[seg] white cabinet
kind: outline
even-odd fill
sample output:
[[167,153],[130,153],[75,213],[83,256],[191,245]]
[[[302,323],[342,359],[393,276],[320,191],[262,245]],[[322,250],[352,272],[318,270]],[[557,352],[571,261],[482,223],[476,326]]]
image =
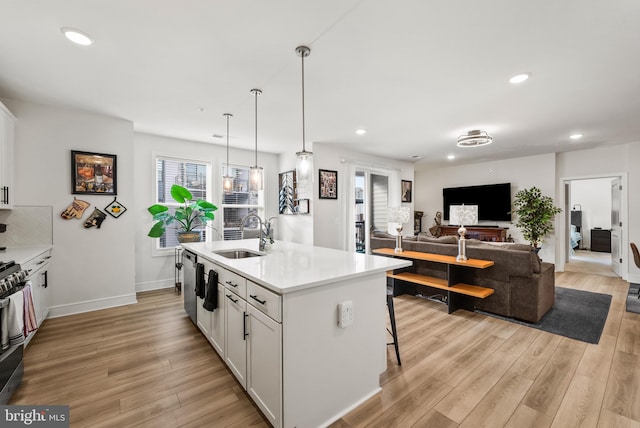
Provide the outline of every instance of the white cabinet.
[[277,427],[282,425],[282,325],[252,306],[248,304],[247,368],[247,380],[246,391],[262,411],[272,425]]
[[13,168],[14,146],[14,124],[15,118],[7,108],[0,102],[0,209],[10,209],[13,205]]
[[205,271],[205,284],[208,284],[210,271],[214,271],[218,273],[218,306],[212,311],[208,311],[203,307],[204,299],[197,297],[197,324],[199,328],[221,357],[224,358],[224,350],[225,346],[224,342],[225,332],[225,315],[224,286],[220,284],[221,273],[224,269],[204,259]]
[[[51,305],[50,268],[51,251],[48,250],[20,265],[28,274],[28,279],[32,285],[32,297],[37,324],[39,328],[48,315],[49,309]],[[25,344],[28,344],[37,331],[33,331],[25,339]]]
[[246,365],[247,357],[246,344],[247,326],[246,322],[247,314],[246,312],[247,304],[244,299],[227,288],[225,292],[225,309],[226,313],[225,334],[225,361],[242,386],[246,389]]

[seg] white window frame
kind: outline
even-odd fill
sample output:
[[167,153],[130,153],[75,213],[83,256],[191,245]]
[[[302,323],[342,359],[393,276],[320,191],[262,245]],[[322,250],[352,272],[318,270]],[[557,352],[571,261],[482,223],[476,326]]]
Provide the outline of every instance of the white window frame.
[[[220,216],[220,226],[222,238],[223,240],[227,240],[225,237],[225,221],[224,214],[225,208],[239,208],[256,209],[258,215],[264,220],[264,215],[265,211],[264,204],[264,190],[258,192],[258,204],[235,204],[221,203],[219,208]],[[227,163],[221,163],[220,168],[220,183],[219,188],[222,196],[220,201],[224,201],[224,192],[222,188],[222,177],[226,175],[227,167]],[[234,164],[229,164],[228,167],[233,168],[240,168],[248,170],[252,167],[246,165]]]
[[[212,161],[209,159],[194,157],[185,157],[172,154],[158,153],[152,153],[152,189],[151,204],[157,204],[158,187],[157,166],[158,160],[167,160],[186,163],[194,163],[206,165],[206,185],[207,201],[213,203],[214,192],[212,168]],[[152,257],[162,257],[175,254],[175,250],[176,246],[160,248],[160,238],[151,238],[155,241],[152,246]],[[161,204],[171,207],[177,207],[181,205],[171,200]],[[215,230],[205,234],[205,239],[207,242],[211,240]],[[219,210],[214,212],[217,218]],[[153,220],[149,224],[149,229],[153,224]]]

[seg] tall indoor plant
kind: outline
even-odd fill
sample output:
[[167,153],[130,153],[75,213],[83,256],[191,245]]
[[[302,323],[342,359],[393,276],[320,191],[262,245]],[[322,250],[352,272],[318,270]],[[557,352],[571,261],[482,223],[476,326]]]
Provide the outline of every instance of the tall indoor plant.
[[218,208],[209,202],[202,200],[193,200],[193,196],[185,187],[177,185],[173,185],[170,192],[173,199],[183,205],[176,208],[172,214],[168,206],[160,204],[155,204],[149,207],[148,210],[156,222],[150,230],[147,236],[155,238],[161,237],[165,232],[167,227],[173,225],[178,231],[178,242],[191,242],[200,240],[200,233],[195,231],[196,228],[204,225],[208,222],[214,220],[214,212]]
[[528,240],[536,251],[539,251],[539,246],[547,235],[553,231],[553,222],[554,216],[562,212],[562,209],[554,206],[552,197],[542,195],[541,190],[535,186],[531,188],[521,190],[516,193],[514,202],[515,212],[518,218],[516,225],[522,232],[524,238]]

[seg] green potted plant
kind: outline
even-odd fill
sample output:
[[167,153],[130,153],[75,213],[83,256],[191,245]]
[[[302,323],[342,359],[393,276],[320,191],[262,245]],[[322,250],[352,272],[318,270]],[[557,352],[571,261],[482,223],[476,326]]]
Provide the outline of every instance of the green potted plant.
[[193,200],[192,194],[184,187],[177,185],[173,185],[170,192],[173,199],[183,205],[176,208],[174,213],[170,213],[168,205],[155,204],[149,207],[148,210],[156,222],[150,230],[148,236],[154,238],[161,237],[165,232],[167,227],[173,225],[178,231],[178,242],[195,242],[200,241],[200,233],[195,230],[196,228],[207,224],[207,222],[214,220],[214,212],[218,208],[209,202],[202,200]]
[[518,218],[516,225],[522,232],[524,238],[528,240],[536,252],[540,249],[539,244],[541,244],[546,236],[553,231],[553,222],[554,216],[562,212],[562,209],[554,206],[552,197],[542,195],[541,190],[535,186],[531,188],[521,190],[516,193],[514,202],[515,212]]

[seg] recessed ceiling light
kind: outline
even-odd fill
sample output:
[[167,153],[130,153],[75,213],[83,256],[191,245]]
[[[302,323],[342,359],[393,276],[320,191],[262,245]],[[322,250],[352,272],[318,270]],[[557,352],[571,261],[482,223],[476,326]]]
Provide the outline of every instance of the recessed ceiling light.
[[362,135],[366,134],[367,131],[364,129],[357,129],[355,134]]
[[61,30],[65,37],[69,40],[76,44],[84,46],[88,46],[93,44],[94,42],[90,36],[83,32],[72,28],[65,27],[61,29]]
[[413,159],[422,159],[422,156],[418,155],[411,155],[410,157]]
[[527,80],[531,76],[527,73],[522,73],[524,74],[519,74],[514,76],[509,79],[509,82],[513,84],[518,84],[523,82]]
[[570,137],[572,140],[576,140],[582,138],[583,136],[583,134],[577,133],[570,136]]
[[451,160],[455,159],[455,155],[451,154],[450,153],[447,157],[447,159]]

